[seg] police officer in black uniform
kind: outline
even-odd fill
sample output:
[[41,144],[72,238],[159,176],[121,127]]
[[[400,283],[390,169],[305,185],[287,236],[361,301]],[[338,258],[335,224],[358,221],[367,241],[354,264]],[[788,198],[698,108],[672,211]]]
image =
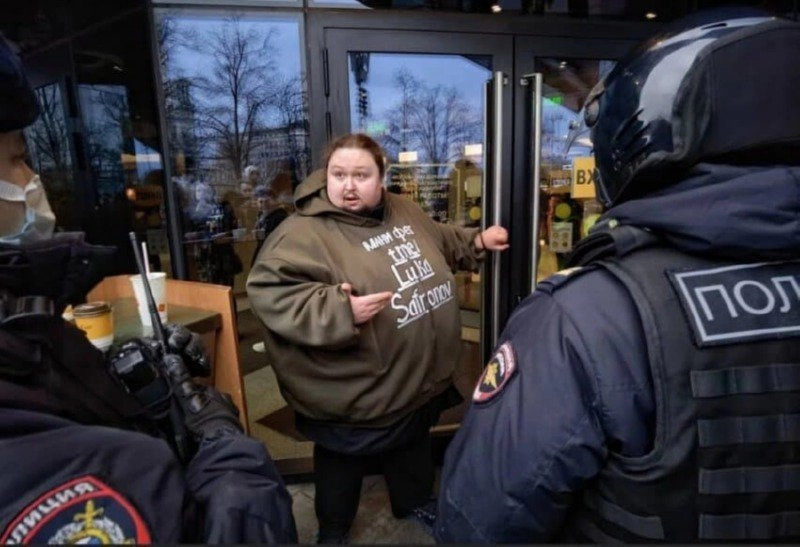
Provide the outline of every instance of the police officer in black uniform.
[[[120,378],[130,367],[116,367],[117,378],[109,372],[112,367],[81,331],[60,318],[65,305],[80,303],[102,274],[101,264],[110,250],[85,243],[81,234],[52,234],[52,219],[35,183],[22,178],[18,196],[13,183],[2,179],[6,221],[13,212],[21,212],[20,223],[8,222],[10,233],[0,233],[0,470],[0,543],[237,543],[291,543],[297,540],[289,493],[263,445],[243,434],[234,405],[213,389],[195,385],[188,372],[208,367],[197,335],[170,325],[167,349],[161,355],[152,340],[138,340],[143,355],[169,363],[158,378],[171,380],[173,391],[145,406],[140,391],[125,389]],[[38,104],[17,56],[0,36],[0,149],[3,179],[31,172],[24,161],[21,130],[37,118]],[[166,382],[142,382],[144,388],[162,387]]]
[[573,267],[546,280],[514,312],[474,393],[473,402],[445,457],[435,535],[443,542],[537,542],[553,540],[607,542],[775,541],[800,539],[800,188],[800,69],[800,25],[751,10],[698,13],[669,27],[619,63],[588,96],[584,117],[591,128],[599,176],[599,195],[608,209],[593,232],[574,250]]

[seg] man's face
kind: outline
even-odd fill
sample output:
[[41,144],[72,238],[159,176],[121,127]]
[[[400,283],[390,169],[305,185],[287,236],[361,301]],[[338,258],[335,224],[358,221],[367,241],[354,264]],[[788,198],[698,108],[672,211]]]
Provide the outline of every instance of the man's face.
[[379,169],[370,153],[365,150],[357,148],[340,148],[333,153],[329,160],[327,172],[327,193],[332,204],[340,208],[351,212],[358,213],[373,209],[381,203],[383,187]]

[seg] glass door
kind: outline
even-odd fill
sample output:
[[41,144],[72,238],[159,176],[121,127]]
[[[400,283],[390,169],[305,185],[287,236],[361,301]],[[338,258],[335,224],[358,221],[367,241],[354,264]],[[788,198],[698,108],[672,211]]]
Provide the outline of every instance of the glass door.
[[596,172],[590,133],[583,120],[583,106],[589,91],[613,66],[613,61],[606,60],[551,58],[538,58],[535,62],[535,73],[530,77],[532,118],[534,122],[531,155],[534,188],[535,216],[532,220],[532,281],[533,285],[564,268],[566,259],[579,239],[584,238],[603,210],[596,199],[595,184]]
[[[518,45],[519,84],[522,90],[515,105],[519,110],[521,123],[517,129],[519,136],[515,164],[520,174],[515,188],[524,198],[515,203],[516,234],[511,234],[515,241],[526,240],[528,253],[515,253],[518,271],[528,271],[528,276],[519,276],[511,282],[520,299],[533,290],[538,282],[562,269],[569,254],[580,239],[584,237],[603,211],[595,196],[594,183],[596,176],[590,132],[583,122],[583,109],[586,98],[593,87],[614,65],[614,61],[626,52],[634,43],[626,40],[587,40],[558,41],[521,41]],[[526,258],[529,264],[521,263]]]
[[[504,217],[503,189],[510,184],[510,152],[502,143],[510,141],[510,110],[502,106],[510,103],[511,37],[496,37],[489,41],[465,34],[409,31],[388,33],[384,31],[341,29],[325,29],[325,37],[330,83],[327,101],[330,138],[352,131],[365,132],[377,140],[385,150],[389,163],[385,182],[389,191],[404,195],[419,204],[435,221],[466,227],[483,227],[496,223],[509,224]],[[470,393],[499,331],[499,316],[496,303],[504,296],[500,293],[501,263],[496,259],[486,262],[479,273],[458,270],[455,275],[462,322],[462,352],[457,385],[464,395]]]

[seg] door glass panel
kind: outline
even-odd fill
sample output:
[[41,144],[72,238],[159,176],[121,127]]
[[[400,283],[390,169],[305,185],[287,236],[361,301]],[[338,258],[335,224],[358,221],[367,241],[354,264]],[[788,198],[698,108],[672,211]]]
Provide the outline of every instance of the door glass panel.
[[541,182],[539,228],[539,251],[536,278],[538,282],[563,268],[567,257],[579,239],[585,236],[602,211],[601,206],[595,198],[593,182],[595,175],[593,154],[589,131],[583,122],[583,108],[586,97],[594,86],[613,66],[613,61],[572,59],[538,58],[535,64],[535,71],[543,74],[542,96],[541,151]]
[[[352,130],[364,132],[376,139],[384,149],[388,163],[385,183],[389,191],[403,195],[419,204],[435,221],[467,227],[481,226],[482,184],[484,164],[484,83],[491,78],[491,57],[441,54],[413,54],[348,51],[350,117]],[[481,277],[473,272],[458,271],[455,275],[461,312],[463,384],[462,388],[471,389],[482,367],[479,345],[480,327]]]

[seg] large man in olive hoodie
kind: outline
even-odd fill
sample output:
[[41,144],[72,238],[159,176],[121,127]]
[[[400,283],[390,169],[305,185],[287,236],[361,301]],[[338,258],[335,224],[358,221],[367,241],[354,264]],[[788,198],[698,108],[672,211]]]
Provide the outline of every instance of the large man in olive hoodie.
[[[506,249],[507,231],[498,225],[481,232],[433,222],[412,200],[383,191],[383,159],[379,146],[365,135],[349,135],[334,143],[325,170],[313,173],[295,192],[296,213],[281,224],[266,241],[248,277],[248,293],[255,312],[267,328],[266,350],[285,398],[297,412],[297,428],[315,442],[315,461],[319,475],[319,446],[340,455],[382,454],[426,437],[429,424],[450,401],[446,400],[460,348],[460,317],[453,271],[458,268],[476,270],[482,251]],[[392,481],[387,470],[393,512],[399,517],[408,512],[392,495]],[[374,307],[366,320],[356,312],[360,297]]]
[[[452,268],[477,269],[477,256],[469,247],[478,230],[463,230],[431,221],[417,205],[402,196],[386,193],[383,219],[354,214],[335,207],[324,195],[325,171],[317,171],[299,187],[295,195],[297,213],[286,220],[266,242],[248,278],[248,292],[254,310],[267,328],[267,354],[279,380],[283,395],[297,411],[309,417],[344,424],[364,426],[386,426],[416,408],[448,386],[460,345],[460,318]],[[390,291],[394,293],[389,304],[374,321],[355,327],[347,293],[341,287],[348,282],[356,295]]]

